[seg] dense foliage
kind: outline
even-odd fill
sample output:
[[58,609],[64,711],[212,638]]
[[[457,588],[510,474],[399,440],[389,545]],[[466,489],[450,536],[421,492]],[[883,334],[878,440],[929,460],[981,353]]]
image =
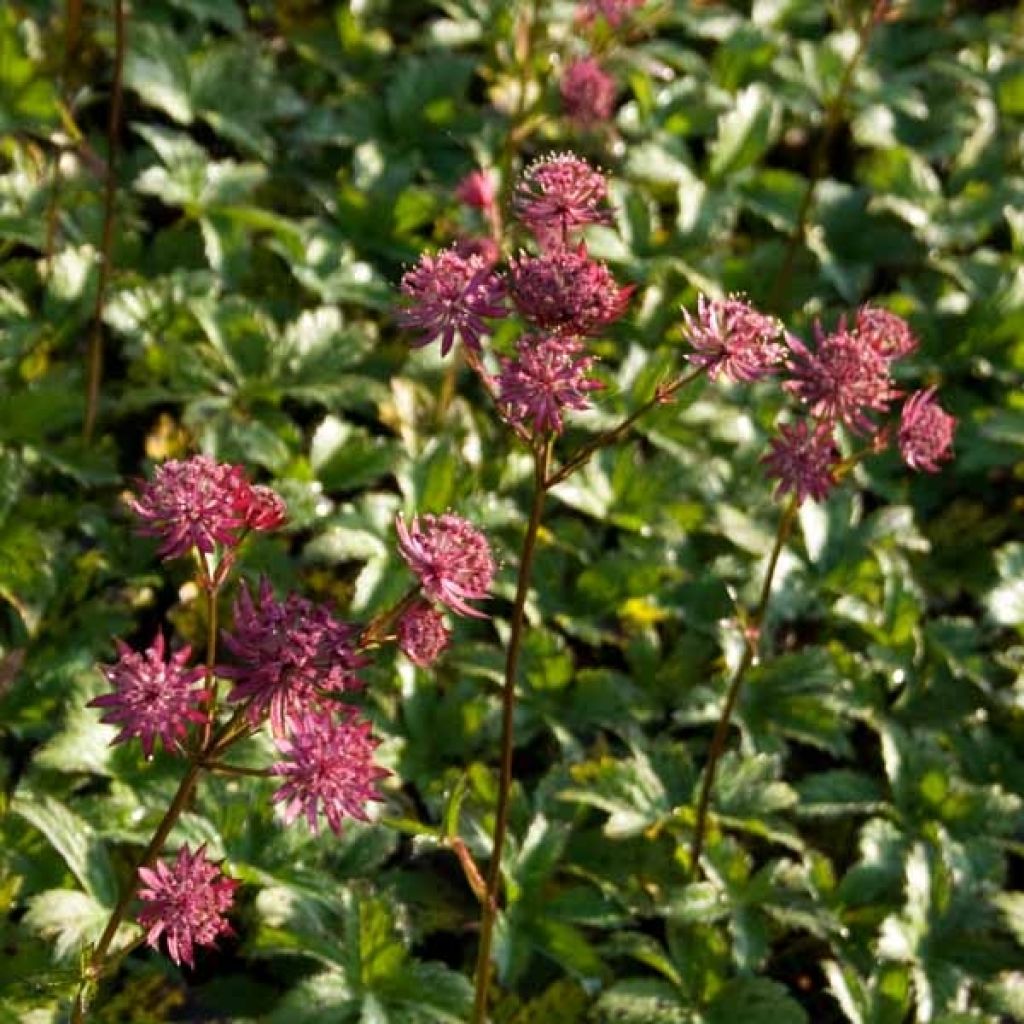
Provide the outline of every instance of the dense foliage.
[[[230,874],[230,930],[180,964],[140,946],[104,984],[88,1018],[98,1022],[184,1020],[421,1024],[469,1020],[480,911],[463,860],[487,861],[496,796],[503,668],[531,479],[530,455],[496,420],[477,374],[402,323],[399,282],[426,250],[493,233],[492,215],[464,181],[479,166],[499,172],[498,215],[508,227],[511,182],[537,156],[569,148],[609,173],[612,218],[586,227],[587,249],[629,287],[629,314],[594,332],[596,408],[567,416],[566,443],[581,446],[650,399],[688,352],[683,308],[696,315],[699,295],[742,294],[807,340],[869,300],[908,319],[921,343],[895,373],[902,391],[935,386],[958,421],[955,458],[938,473],[910,474],[894,450],[861,464],[823,502],[804,501],[780,559],[763,632],[764,657],[751,669],[717,777],[701,873],[690,860],[702,770],[781,514],[762,462],[787,397],[773,384],[689,383],[552,492],[539,535],[521,667],[503,909],[496,932],[492,1021],[582,1024],[876,1024],[1024,1020],[1024,548],[1019,529],[1024,448],[1024,15],[1014,3],[651,0],[624,4],[622,20],[564,1],[428,0],[141,0],[126,6],[121,102],[116,103],[118,4],[19,0],[0,8],[0,944],[0,1023],[66,1021],[86,958],[176,789],[182,766],[167,742],[110,744],[118,732],[89,703],[109,692],[116,637],[141,650],[163,628],[173,648],[204,649],[209,614],[187,559],[163,563],[123,499],[161,464],[199,451],[244,468],[286,500],[288,525],[246,538],[234,568],[255,594],[262,578],[364,623],[403,599],[411,576],[396,543],[395,516],[461,514],[485,532],[499,562],[486,619],[453,616],[451,646],[427,669],[387,646],[363,669],[359,711],[372,722],[383,801],[336,832],[285,824],[268,777],[210,774],[175,825],[167,847],[206,884],[206,856]],[[270,733],[252,736],[234,752],[240,770],[280,757]],[[90,361],[103,362],[95,427],[87,406]],[[497,328],[495,348],[515,352],[511,327]]]

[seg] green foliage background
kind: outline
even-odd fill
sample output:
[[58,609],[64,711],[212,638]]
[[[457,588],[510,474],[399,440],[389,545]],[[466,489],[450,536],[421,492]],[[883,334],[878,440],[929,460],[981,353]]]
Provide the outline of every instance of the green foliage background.
[[[767,629],[774,656],[751,676],[716,792],[708,881],[692,882],[685,860],[698,776],[739,644],[733,604],[756,594],[778,515],[758,464],[779,405],[775,391],[694,387],[644,421],[638,442],[603,454],[557,493],[543,530],[521,692],[507,911],[497,941],[500,1022],[878,1024],[1024,1020],[1024,674],[1024,544],[1019,527],[1024,446],[1024,8],[1015,3],[897,2],[853,71],[790,275],[779,275],[865,5],[797,0],[650,2],[627,42],[604,33],[600,42],[622,89],[613,126],[581,134],[559,114],[556,62],[580,50],[571,3],[547,2],[526,69],[520,6],[500,1],[138,0],[130,5],[112,275],[103,314],[106,362],[99,436],[83,443],[85,349],[97,286],[113,33],[108,4],[87,4],[73,60],[64,59],[68,6],[17,0],[0,8],[0,619],[0,1022],[60,1020],[83,943],[96,939],[124,876],[174,789],[177,763],[108,744],[113,731],[83,706],[105,686],[94,664],[111,658],[114,635],[144,644],[166,616],[195,645],[204,625],[182,568],[164,569],[133,531],[118,497],[156,459],[195,447],[244,464],[287,496],[293,519],[285,536],[252,543],[243,566],[365,618],[400,596],[408,580],[393,553],[393,513],[456,508],[485,527],[505,560],[490,623],[459,622],[456,645],[434,673],[385,656],[371,671],[367,699],[393,777],[385,811],[405,829],[350,825],[341,840],[275,824],[263,782],[212,779],[171,839],[206,844],[243,882],[236,936],[185,975],[157,955],[133,954],[97,1021],[199,1020],[411,1024],[465,1020],[478,910],[441,838],[456,793],[462,838],[482,857],[495,790],[500,666],[530,464],[495,427],[469,377],[453,382],[433,352],[412,352],[391,318],[397,279],[422,250],[478,228],[451,191],[471,167],[571,147],[610,170],[617,226],[592,233],[590,248],[636,289],[632,317],[599,343],[607,386],[599,411],[576,420],[576,441],[643,401],[681,350],[679,310],[701,291],[742,291],[802,333],[871,297],[907,317],[923,340],[903,383],[937,385],[960,422],[956,461],[940,476],[910,478],[893,457],[873,462],[822,507],[807,505],[785,555]],[[536,90],[515,152],[505,142],[522,80]]]

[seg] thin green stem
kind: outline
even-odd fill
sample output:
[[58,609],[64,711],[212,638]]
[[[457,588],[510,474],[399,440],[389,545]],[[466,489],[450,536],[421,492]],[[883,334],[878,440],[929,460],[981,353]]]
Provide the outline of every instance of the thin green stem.
[[545,488],[549,489],[564,481],[587,462],[597,451],[618,441],[623,437],[652,409],[667,402],[683,387],[697,378],[703,372],[703,368],[697,368],[657,388],[653,396],[613,428],[599,435],[583,446],[556,471],[545,479]]
[[755,661],[759,639],[770,599],[773,580],[783,546],[789,535],[798,507],[798,501],[794,497],[786,507],[781,517],[757,605],[747,624],[753,639],[745,644],[743,654],[734,674],[727,693],[725,703],[714,732],[699,797],[690,854],[691,869],[696,875],[700,870],[700,860],[703,850],[711,795],[718,763],[724,751],[732,716],[736,706],[746,674]]
[[776,309],[791,280],[799,247],[806,235],[807,224],[818,185],[825,175],[828,151],[840,123],[855,71],[867,49],[872,34],[887,6],[884,0],[873,4],[860,29],[856,48],[845,68],[835,94],[826,106],[824,131],[820,135],[811,159],[811,174],[801,200],[794,227],[789,236],[782,262],[771,291],[769,301],[770,308]]
[[207,701],[207,717],[203,732],[202,749],[207,749],[217,712],[218,683],[215,672],[218,624],[218,587],[211,582],[205,587],[207,628],[207,636],[205,666],[205,686],[208,694]]
[[480,937],[475,976],[475,991],[472,1024],[485,1024],[491,971],[490,966],[494,927],[497,919],[502,857],[507,831],[509,802],[513,775],[514,721],[516,694],[516,682],[525,618],[525,607],[547,489],[546,483],[553,445],[549,441],[534,450],[534,480],[530,514],[522,545],[506,658],[502,702],[501,762],[491,857],[489,862],[482,908]]
[[87,356],[87,383],[86,406],[83,434],[87,441],[91,440],[98,412],[103,364],[103,329],[102,320],[111,270],[114,228],[114,208],[117,186],[116,174],[118,137],[123,99],[123,72],[125,60],[125,16],[123,0],[113,0],[115,39],[114,72],[107,132],[108,144],[107,169],[104,193],[104,211],[100,250],[99,275]]

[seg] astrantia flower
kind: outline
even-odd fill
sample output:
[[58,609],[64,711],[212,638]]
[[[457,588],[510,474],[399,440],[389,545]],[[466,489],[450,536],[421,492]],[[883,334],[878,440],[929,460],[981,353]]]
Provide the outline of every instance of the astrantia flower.
[[285,820],[290,823],[301,815],[305,816],[311,830],[317,832],[319,809],[323,811],[332,830],[339,834],[344,817],[367,821],[366,803],[380,798],[375,788],[376,781],[389,773],[373,764],[373,755],[378,742],[370,734],[370,722],[362,721],[352,711],[339,718],[321,712],[304,714],[294,719],[288,737],[276,741],[283,758],[272,766],[272,773],[286,780],[273,796],[274,802],[283,802]]
[[784,386],[803,401],[813,415],[830,422],[840,422],[858,433],[870,433],[877,428],[868,414],[872,412],[885,412],[899,393],[893,386],[889,373],[889,360],[858,335],[842,329],[824,337],[817,327],[817,348],[813,353],[792,335],[788,336],[791,352],[788,366],[793,378]]
[[427,602],[417,601],[399,617],[396,629],[398,647],[414,664],[425,668],[434,663],[447,647],[451,636],[442,613]]
[[918,340],[905,320],[888,310],[866,305],[860,308],[857,313],[854,333],[886,359],[891,360],[902,358],[914,351],[918,346]]
[[493,238],[486,236],[473,236],[459,239],[454,243],[453,248],[458,255],[466,259],[473,257],[479,257],[488,268],[496,266],[501,254],[498,244]]
[[243,509],[246,525],[256,531],[267,532],[278,528],[287,521],[287,506],[281,497],[269,487],[262,485],[256,485],[251,488]]
[[735,382],[753,382],[775,371],[785,356],[786,349],[780,341],[783,329],[779,321],[761,313],[739,298],[731,297],[724,300],[711,300],[702,295],[698,299],[698,314],[693,318],[684,308],[685,334],[694,351],[687,356],[690,362],[705,369],[712,380],[721,375]]
[[162,558],[185,556],[193,547],[209,555],[218,543],[229,548],[238,544],[240,531],[245,528],[245,512],[250,498],[251,488],[241,467],[217,462],[209,456],[197,455],[185,460],[170,460],[156,467],[152,480],[144,483],[137,497],[128,500],[128,505],[143,522],[138,531],[144,535],[163,538],[159,551]]
[[165,940],[168,954],[175,963],[194,966],[194,946],[212,946],[220,935],[234,933],[223,914],[230,909],[238,882],[225,876],[218,865],[207,859],[204,845],[192,853],[186,845],[181,848],[174,862],[159,861],[151,868],[141,867],[138,874],[143,885],[138,894],[143,904],[138,916],[139,923],[146,932],[146,943],[156,949],[161,935]]
[[584,23],[588,23],[600,16],[613,28],[617,27],[630,15],[632,11],[643,7],[646,0],[583,0],[578,7],[577,19]]
[[218,669],[219,675],[236,680],[228,699],[235,702],[247,701],[250,721],[255,725],[268,713],[274,735],[284,735],[289,717],[306,711],[315,705],[321,693],[351,691],[360,687],[357,671],[367,662],[356,650],[357,631],[354,627],[336,620],[327,608],[294,594],[281,601],[275,599],[269,581],[261,581],[258,603],[244,584],[234,606],[234,628],[224,634],[224,644],[238,663]]
[[560,80],[560,92],[566,114],[581,125],[607,120],[611,116],[614,106],[616,91],[616,81],[603,70],[596,59],[589,57],[574,61],[567,66]]
[[531,423],[535,434],[559,433],[563,428],[563,412],[568,409],[581,410],[589,406],[588,393],[603,386],[589,375],[594,359],[582,354],[583,346],[579,341],[555,335],[547,336],[527,335],[519,339],[515,359],[503,358],[501,371],[497,378],[499,406],[506,417],[512,423]]
[[425,594],[430,598],[465,616],[485,618],[484,614],[469,605],[467,601],[487,598],[495,573],[495,565],[486,537],[465,519],[451,512],[440,516],[428,515],[414,517],[408,527],[400,516],[396,520],[400,553],[419,580]]
[[810,498],[817,501],[823,500],[836,481],[835,470],[839,462],[839,454],[829,424],[810,424],[805,420],[800,420],[791,426],[781,425],[779,436],[772,441],[770,451],[762,458],[768,477],[779,480],[774,496],[779,497],[788,492],[794,493],[800,502]]
[[904,461],[915,471],[938,472],[939,463],[952,457],[952,444],[956,420],[939,406],[935,399],[935,388],[914,392],[907,400],[902,411],[898,439],[899,448]]
[[496,202],[497,190],[496,180],[492,172],[484,170],[474,170],[465,176],[456,188],[455,195],[465,205],[487,212],[493,208]]
[[187,646],[165,658],[165,640],[160,632],[145,652],[136,652],[120,641],[116,641],[118,660],[114,665],[100,667],[115,692],[97,697],[88,706],[108,709],[100,720],[122,727],[113,742],[117,744],[138,736],[146,757],[151,756],[157,739],[167,751],[180,751],[190,722],[201,724],[206,719],[200,708],[210,693],[202,684],[205,674],[203,667],[186,668],[192,650]]
[[556,248],[535,257],[523,253],[510,261],[510,290],[515,305],[524,317],[543,330],[576,336],[592,334],[623,315],[633,290],[632,286],[620,287],[605,264],[590,259],[582,242],[576,249]]
[[531,231],[543,247],[567,244],[570,230],[589,224],[611,224],[611,215],[607,205],[607,185],[604,175],[594,169],[585,161],[570,153],[546,156],[527,167],[516,187],[512,205],[517,216]]
[[424,254],[416,265],[403,276],[401,287],[410,304],[397,315],[401,324],[424,332],[414,345],[421,348],[440,337],[442,357],[449,352],[458,336],[472,350],[480,351],[480,337],[488,332],[486,320],[505,316],[504,289],[501,279],[480,256],[463,256],[452,248],[434,255]]

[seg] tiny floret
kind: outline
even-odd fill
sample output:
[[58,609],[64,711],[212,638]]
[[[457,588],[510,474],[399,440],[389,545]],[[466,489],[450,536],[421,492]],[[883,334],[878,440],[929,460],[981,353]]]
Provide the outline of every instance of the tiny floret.
[[944,411],[935,399],[935,388],[914,392],[906,401],[902,411],[898,437],[899,450],[906,464],[914,470],[933,473],[938,471],[940,463],[952,457],[952,446],[956,421],[954,417]]
[[289,824],[301,815],[315,834],[318,828],[318,813],[322,810],[332,831],[340,833],[344,818],[367,821],[366,804],[381,799],[375,788],[377,781],[389,773],[374,764],[373,758],[378,742],[372,737],[370,723],[359,719],[354,711],[347,710],[342,717],[333,717],[325,712],[304,713],[293,720],[288,736],[275,741],[283,758],[273,765],[272,773],[285,780],[273,797],[274,802],[283,802],[285,819]]
[[560,83],[560,92],[565,113],[574,121],[584,126],[610,119],[614,108],[616,91],[615,80],[604,71],[596,59],[588,57],[574,61],[565,68]]
[[447,355],[458,338],[474,351],[481,351],[481,336],[489,332],[487,320],[506,316],[503,281],[480,255],[462,255],[452,247],[435,255],[423,254],[417,264],[403,276],[401,288],[409,304],[397,314],[401,325],[423,332],[413,344],[420,348],[440,338],[442,356]]
[[893,387],[889,372],[889,360],[859,335],[841,328],[833,334],[825,335],[816,327],[817,345],[813,352],[792,334],[787,336],[791,351],[788,366],[793,378],[784,386],[802,401],[814,416],[832,423],[841,423],[860,435],[872,433],[878,428],[869,415],[873,412],[884,413],[900,392]]
[[451,633],[441,612],[425,601],[416,601],[399,619],[396,628],[396,635],[399,648],[414,664],[426,668],[434,664],[450,643]]
[[228,696],[231,702],[247,702],[249,721],[255,726],[268,714],[274,736],[285,734],[289,718],[315,707],[322,693],[340,693],[361,688],[358,670],[367,663],[357,649],[358,631],[351,625],[337,621],[327,608],[292,593],[283,602],[276,599],[266,578],[261,583],[257,601],[244,584],[234,605],[234,629],[224,634],[224,644],[234,657],[237,664],[218,668],[218,674],[236,681]]
[[589,258],[585,246],[581,243],[577,248],[554,248],[535,257],[522,253],[510,262],[511,296],[521,315],[541,330],[575,336],[593,334],[621,317],[626,310],[633,286],[620,287],[605,264]]
[[173,862],[159,861],[152,867],[140,867],[138,874],[143,886],[138,894],[142,904],[138,917],[139,923],[146,933],[146,943],[153,948],[157,948],[160,938],[164,938],[168,955],[177,964],[185,963],[190,967],[194,967],[194,946],[212,946],[220,935],[231,935],[233,931],[224,915],[231,907],[238,882],[225,876],[219,866],[206,857],[205,846],[199,847],[193,854],[185,844]]
[[800,420],[791,426],[781,425],[779,436],[771,441],[770,451],[762,458],[768,477],[779,480],[774,494],[778,498],[788,492],[793,493],[800,503],[809,498],[822,502],[836,482],[835,471],[839,462],[839,454],[829,424],[810,424],[805,420]]
[[228,548],[236,546],[246,525],[246,513],[252,489],[241,467],[220,463],[207,455],[198,455],[184,460],[170,460],[157,466],[151,481],[144,482],[137,496],[128,500],[127,504],[143,522],[138,531],[143,535],[162,538],[159,554],[166,559],[187,555],[194,548],[205,554],[214,552],[218,544]]
[[488,598],[496,569],[489,545],[484,534],[465,519],[453,513],[446,513],[440,516],[428,515],[413,517],[408,527],[400,515],[396,520],[400,554],[418,578],[426,597],[445,605],[460,615],[481,618],[487,617],[466,602]]
[[583,345],[577,340],[556,335],[544,336],[527,335],[519,339],[515,359],[503,358],[501,371],[497,378],[499,405],[503,414],[510,422],[529,424],[536,436],[560,433],[564,427],[564,413],[568,410],[583,410],[589,406],[589,393],[602,387],[601,383],[589,375],[595,359],[583,354]]
[[150,647],[142,652],[135,652],[121,641],[117,641],[118,662],[100,669],[115,691],[92,699],[88,706],[106,709],[101,720],[122,728],[112,742],[119,743],[139,737],[145,756],[150,757],[157,741],[169,752],[180,752],[190,723],[201,724],[206,720],[201,708],[210,693],[202,684],[205,675],[204,668],[186,668],[192,650],[186,646],[166,658],[164,635],[159,632]]
[[783,327],[779,321],[758,311],[737,296],[715,301],[702,295],[698,299],[697,316],[692,316],[684,309],[684,333],[693,351],[686,356],[693,365],[705,368],[710,380],[722,376],[735,382],[750,383],[776,371],[785,357],[786,349],[782,343]]
[[568,244],[570,231],[588,224],[611,224],[611,214],[607,204],[607,183],[603,174],[593,168],[584,160],[570,153],[549,155],[536,161],[526,169],[516,187],[513,199],[513,208],[517,216],[544,248]]

